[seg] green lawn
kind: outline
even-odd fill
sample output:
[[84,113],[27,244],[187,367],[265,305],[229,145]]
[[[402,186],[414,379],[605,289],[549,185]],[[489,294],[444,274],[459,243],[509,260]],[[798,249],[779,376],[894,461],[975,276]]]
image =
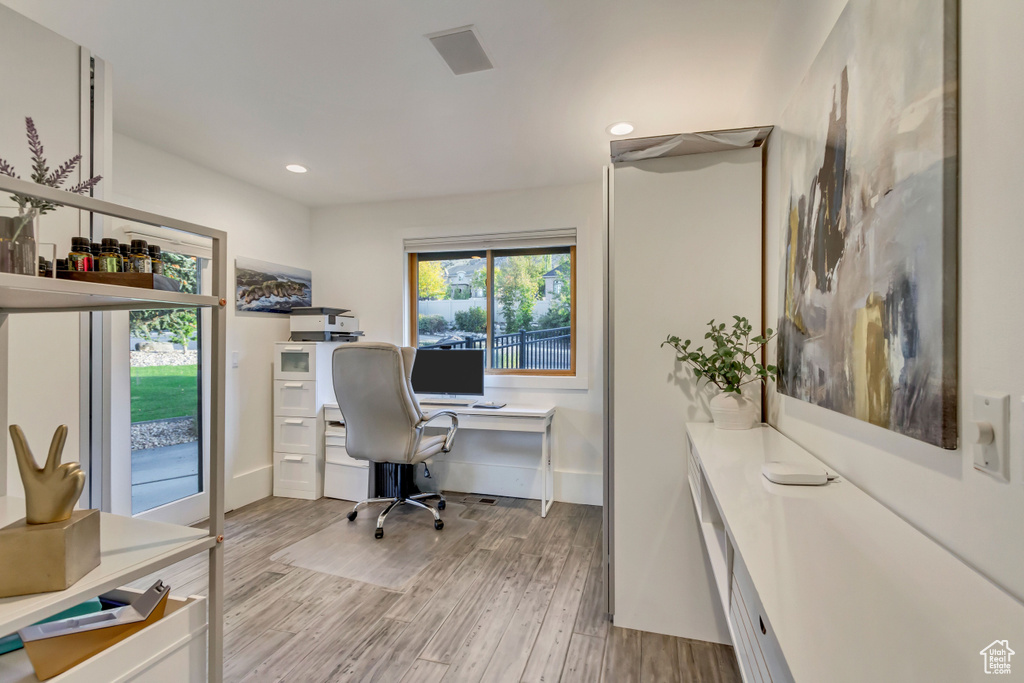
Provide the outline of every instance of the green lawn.
[[197,411],[198,399],[197,380],[197,365],[186,365],[182,366],[163,366],[131,368],[131,420],[135,422],[195,415]]

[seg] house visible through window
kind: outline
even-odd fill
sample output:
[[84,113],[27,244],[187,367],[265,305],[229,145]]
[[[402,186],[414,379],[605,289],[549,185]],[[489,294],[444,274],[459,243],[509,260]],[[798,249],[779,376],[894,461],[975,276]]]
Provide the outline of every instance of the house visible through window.
[[409,254],[413,333],[413,344],[421,348],[475,348],[487,350],[487,371],[492,374],[575,375],[575,246],[493,250],[489,249]]

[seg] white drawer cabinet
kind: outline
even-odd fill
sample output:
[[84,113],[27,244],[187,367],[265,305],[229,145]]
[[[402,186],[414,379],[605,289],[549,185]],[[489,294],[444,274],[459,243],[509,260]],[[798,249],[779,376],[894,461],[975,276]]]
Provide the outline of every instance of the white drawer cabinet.
[[[207,626],[207,600],[203,597],[176,598],[172,596],[168,600],[165,616],[158,621],[56,677],[48,679],[48,683],[197,683],[207,680],[206,638]],[[0,656],[0,680],[22,683],[37,682],[32,666],[24,649]]]
[[342,342],[280,342],[275,344],[273,389],[274,475],[274,496],[317,499],[323,496],[325,459],[325,433],[326,421],[333,418],[325,415],[324,405],[335,401],[331,372],[333,352]]

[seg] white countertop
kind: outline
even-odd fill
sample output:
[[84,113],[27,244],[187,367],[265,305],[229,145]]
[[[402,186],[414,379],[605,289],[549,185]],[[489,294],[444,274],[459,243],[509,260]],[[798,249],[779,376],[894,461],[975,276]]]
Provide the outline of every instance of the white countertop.
[[1012,659],[1014,675],[1001,677],[1008,680],[1024,679],[1024,606],[887,508],[844,479],[817,488],[774,485],[761,475],[761,465],[768,460],[823,463],[767,425],[745,431],[716,430],[711,423],[690,423],[687,428],[737,553],[742,557],[795,680],[799,683],[890,681],[955,682],[992,679],[984,673],[980,651],[995,640],[1005,640],[1020,654]]

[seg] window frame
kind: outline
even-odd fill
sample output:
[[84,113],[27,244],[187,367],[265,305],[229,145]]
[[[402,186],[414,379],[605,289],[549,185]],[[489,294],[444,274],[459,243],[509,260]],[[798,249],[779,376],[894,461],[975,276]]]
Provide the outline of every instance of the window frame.
[[[568,369],[493,368],[493,316],[494,264],[495,252],[499,257],[509,255],[538,255],[559,252],[567,247],[548,247],[505,249],[470,249],[456,250],[450,253],[486,253],[486,307],[485,311],[486,353],[485,375],[494,376],[559,377],[577,377],[577,247],[569,244],[570,268],[569,284],[570,288],[570,360]],[[426,257],[436,252],[409,252],[408,257],[408,287],[410,346],[418,347],[418,322],[419,318],[418,277],[420,256]]]

